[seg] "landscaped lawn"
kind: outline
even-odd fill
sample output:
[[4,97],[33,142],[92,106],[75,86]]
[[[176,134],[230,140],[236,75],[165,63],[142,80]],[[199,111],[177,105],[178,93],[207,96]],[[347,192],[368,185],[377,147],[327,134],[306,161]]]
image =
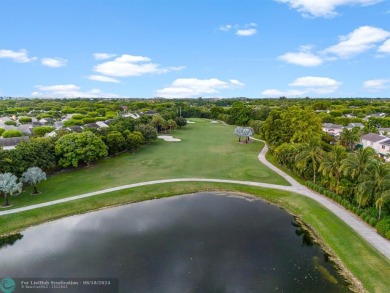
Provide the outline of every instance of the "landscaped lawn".
[[141,148],[135,154],[124,153],[114,158],[105,159],[91,166],[76,170],[65,171],[50,177],[47,181],[42,183],[38,186],[41,193],[37,196],[31,196],[29,189],[19,196],[10,199],[14,208],[37,203],[127,184],[160,179],[195,177],[200,178],[213,178],[252,181],[288,185],[287,181],[259,162],[257,156],[263,146],[261,142],[254,141],[248,144],[240,144],[237,137],[232,133],[235,127],[221,124],[212,124],[208,119],[191,119],[195,123],[174,131],[173,136],[183,140],[179,142],[166,142],[159,139]]

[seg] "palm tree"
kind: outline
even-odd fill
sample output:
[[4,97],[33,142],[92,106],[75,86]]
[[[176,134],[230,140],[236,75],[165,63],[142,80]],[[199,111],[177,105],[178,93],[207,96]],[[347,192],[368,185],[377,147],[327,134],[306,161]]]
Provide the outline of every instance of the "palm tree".
[[366,171],[373,161],[377,161],[378,157],[374,149],[367,147],[368,148],[360,149],[354,153],[350,153],[342,162],[341,170],[345,176],[349,176],[353,180],[359,181],[359,177]]
[[172,119],[169,119],[167,122],[171,132],[173,131],[171,130],[174,130],[177,126],[176,122]]
[[382,193],[377,199],[375,203],[375,205],[378,210],[378,220],[380,220],[381,216],[382,207],[387,203],[390,202],[390,190],[387,191]]
[[[385,202],[390,191],[390,163],[383,163],[375,159],[368,167],[367,172],[363,173],[360,178],[361,182],[358,186],[356,194],[359,206],[364,206],[371,201],[375,199],[380,202],[377,204],[381,207]],[[379,200],[382,196],[383,198]]]
[[352,150],[355,143],[359,141],[359,136],[357,132],[353,129],[349,130],[346,128],[344,128],[340,135],[340,143],[345,146],[349,146],[349,149]]
[[318,168],[319,165],[323,157],[323,153],[324,153],[318,141],[313,139],[306,143],[302,144],[302,148],[300,153],[295,157],[295,161],[297,168],[302,170],[303,172],[311,163],[311,166],[313,170],[313,178],[314,184],[316,181],[316,175]]
[[341,174],[340,168],[341,170],[341,161],[346,157],[346,153],[344,148],[340,146],[336,145],[338,146],[333,147],[331,151],[330,152],[325,154],[321,163],[318,171],[321,172],[324,177],[327,177],[331,179],[331,181],[335,181],[333,188],[337,193],[340,182]]

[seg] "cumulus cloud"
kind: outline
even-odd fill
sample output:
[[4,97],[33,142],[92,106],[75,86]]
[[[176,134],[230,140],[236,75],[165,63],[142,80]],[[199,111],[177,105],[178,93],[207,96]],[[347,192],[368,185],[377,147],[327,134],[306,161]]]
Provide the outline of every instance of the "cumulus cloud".
[[385,40],[390,36],[390,32],[383,30],[384,29],[368,26],[363,26],[356,29],[348,35],[339,37],[340,42],[339,43],[324,50],[324,54],[333,54],[339,57],[343,58],[347,58],[364,52],[375,47],[377,43]]
[[[286,62],[292,64],[309,67],[314,66],[318,66],[327,61],[332,61],[344,58],[350,58],[368,51],[377,47],[379,43],[384,41],[390,36],[390,32],[387,31],[380,28],[368,26],[363,26],[356,29],[347,35],[339,37],[339,41],[337,44],[324,49],[324,50],[312,53],[312,46],[301,46],[298,52],[288,52],[278,57],[278,59]],[[378,52],[383,53],[390,53],[390,40],[388,40],[378,48]]]
[[99,89],[94,89],[87,91],[81,91],[79,86],[72,84],[61,84],[57,85],[44,86],[40,85],[35,86],[36,90],[31,95],[35,97],[42,97],[65,98],[71,98],[80,97],[87,98],[110,97],[120,97],[115,94],[104,93]]
[[307,77],[301,77],[296,79],[292,82],[287,85],[294,87],[298,87],[302,88],[298,90],[296,89],[283,90],[273,89],[268,89],[263,91],[262,94],[265,96],[301,96],[305,94],[315,94],[320,95],[333,93],[339,88],[342,83],[333,79],[326,77],[305,76]]
[[322,58],[315,54],[311,53],[312,47],[313,46],[304,45],[306,46],[301,46],[299,52],[289,52],[285,54],[278,57],[278,59],[279,59],[288,63],[302,66],[309,67],[318,66],[322,64],[323,62]]
[[138,76],[146,74],[159,74],[166,73],[172,71],[182,70],[184,68],[183,66],[177,67],[167,67],[163,68],[158,64],[152,63],[150,57],[138,56],[125,54],[118,57],[111,61],[104,62],[95,66],[93,70],[105,76],[123,77]]
[[56,57],[54,58],[42,58],[41,61],[42,65],[54,68],[58,68],[67,66],[68,60],[61,58]]
[[374,80],[368,80],[363,83],[364,88],[370,91],[379,91],[385,89],[390,88],[390,79],[376,79]]
[[0,58],[7,58],[19,63],[26,63],[31,62],[37,59],[36,57],[32,57],[30,58],[27,56],[28,54],[27,50],[23,49],[18,50],[20,51],[7,50],[4,49],[0,50]]
[[218,29],[222,31],[227,32],[233,30],[235,31],[235,35],[240,36],[251,36],[257,33],[257,28],[256,30],[257,24],[252,22],[252,23],[247,24],[243,25],[239,25],[237,24],[233,25],[229,24],[225,25],[221,25]]
[[116,83],[120,83],[120,81],[114,78],[109,77],[100,75],[91,75],[87,77],[88,79],[96,81],[105,82]]
[[342,83],[333,79],[327,77],[323,77],[305,76],[307,77],[302,77],[298,78],[288,85],[290,86],[301,87],[305,88],[305,92],[306,91],[318,94],[327,94],[332,93],[337,90]]
[[251,36],[257,33],[257,29],[253,28],[249,28],[251,29],[241,29],[237,30],[235,34],[239,36]]
[[310,17],[327,17],[325,18],[333,17],[337,15],[336,9],[338,6],[349,5],[355,5],[366,6],[375,4],[380,2],[383,0],[274,0],[274,1],[286,4],[290,6],[290,8],[295,9],[300,12],[303,16]]
[[239,86],[244,86],[244,84],[237,80],[229,80],[228,82],[220,80],[215,78],[207,79],[188,78],[186,79],[177,79],[168,87],[158,90],[156,93],[157,96],[171,98],[176,98],[195,97],[205,95],[214,94],[218,94],[222,90]]
[[112,58],[117,56],[116,54],[104,53],[94,53],[93,55],[96,60],[103,60]]
[[281,96],[290,97],[301,96],[306,93],[304,91],[296,90],[286,90],[284,91],[276,89],[266,89],[268,90],[264,90],[262,93],[263,96],[272,97],[283,97]]
[[378,52],[383,53],[390,54],[390,39],[389,39],[381,45],[378,49]]

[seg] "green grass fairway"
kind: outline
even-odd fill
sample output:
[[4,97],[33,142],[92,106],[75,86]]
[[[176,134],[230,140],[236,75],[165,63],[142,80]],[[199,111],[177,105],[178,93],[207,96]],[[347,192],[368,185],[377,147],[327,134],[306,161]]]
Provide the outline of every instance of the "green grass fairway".
[[221,124],[212,124],[206,119],[191,119],[196,124],[189,124],[182,129],[175,130],[173,134],[168,134],[183,140],[180,142],[166,142],[159,139],[143,147],[134,154],[125,153],[113,158],[103,160],[89,167],[76,170],[64,171],[51,177],[47,181],[42,183],[38,186],[41,193],[37,196],[30,196],[31,190],[27,190],[17,197],[9,198],[14,208],[80,194],[132,183],[162,179],[191,177],[242,180],[288,185],[288,182],[258,161],[257,155],[263,147],[262,143],[255,141],[248,144],[238,144],[238,138],[232,133],[235,127]]

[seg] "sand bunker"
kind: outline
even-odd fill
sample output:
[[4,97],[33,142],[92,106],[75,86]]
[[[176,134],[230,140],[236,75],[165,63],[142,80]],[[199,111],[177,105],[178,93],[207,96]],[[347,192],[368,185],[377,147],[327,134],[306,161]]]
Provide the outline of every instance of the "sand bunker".
[[190,124],[195,123],[195,122],[187,120],[187,124]]
[[215,124],[220,123],[218,121],[214,120],[213,120],[209,122]]
[[181,139],[173,138],[173,136],[158,136],[159,139],[164,139],[165,141],[172,142],[176,142],[181,141]]

